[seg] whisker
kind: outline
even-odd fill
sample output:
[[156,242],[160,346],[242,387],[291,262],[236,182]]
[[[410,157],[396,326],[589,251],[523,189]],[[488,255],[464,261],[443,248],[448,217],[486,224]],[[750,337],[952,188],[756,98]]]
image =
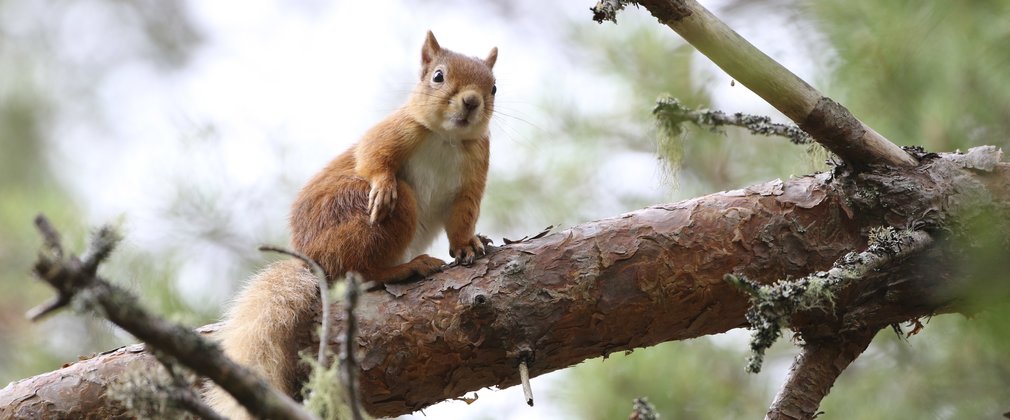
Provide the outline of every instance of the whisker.
[[526,124],[533,128],[534,128],[540,131],[544,131],[543,127],[542,127],[537,124],[516,115],[507,113],[497,109],[496,108],[493,112],[498,115],[516,120]]

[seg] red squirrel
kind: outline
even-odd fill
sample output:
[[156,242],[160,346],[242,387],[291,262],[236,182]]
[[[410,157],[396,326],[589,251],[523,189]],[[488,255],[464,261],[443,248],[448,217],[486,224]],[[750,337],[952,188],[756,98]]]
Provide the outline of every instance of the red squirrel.
[[[421,56],[421,79],[406,104],[366,133],[360,142],[336,158],[304,187],[294,204],[290,222],[294,248],[317,261],[330,276],[337,277],[349,271],[360,272],[366,280],[381,283],[402,281],[416,275],[424,277],[437,271],[446,263],[423,253],[442,227],[447,232],[451,255],[457,262],[468,263],[484,252],[483,243],[475,236],[475,226],[485,185],[489,156],[488,124],[492,113],[496,86],[492,70],[498,51],[493,48],[487,58],[480,60],[442,49],[429,31]],[[404,257],[414,257],[405,263]]]
[[[430,30],[422,47],[420,79],[405,104],[367,132],[359,142],[335,158],[304,187],[293,204],[290,222],[293,248],[318,262],[330,279],[337,279],[351,271],[360,273],[366,281],[382,284],[423,278],[442,269],[446,262],[423,253],[443,227],[448,237],[451,255],[459,264],[468,264],[485,253],[484,244],[474,232],[489,166],[489,121],[493,112],[496,87],[492,70],[498,55],[494,47],[485,59],[469,57],[440,47]],[[276,387],[292,396],[299,390],[296,341],[311,331],[311,322],[319,304],[317,284],[301,263],[290,259],[273,264],[251,280],[230,306],[223,326],[216,336],[226,354],[241,364],[255,369]],[[216,411],[232,418],[248,418],[244,409],[217,387],[208,390],[207,400]]]

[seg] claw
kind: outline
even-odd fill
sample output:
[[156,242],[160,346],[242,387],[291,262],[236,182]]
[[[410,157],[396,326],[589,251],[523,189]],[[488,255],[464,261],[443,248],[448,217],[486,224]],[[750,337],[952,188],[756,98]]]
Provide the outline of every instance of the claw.
[[466,266],[470,265],[479,257],[486,255],[487,251],[484,244],[490,244],[490,240],[480,235],[477,235],[469,240],[467,244],[458,248],[450,249],[450,255],[453,257],[456,264]]
[[369,195],[367,211],[369,215],[369,223],[373,224],[383,219],[392,213],[398,195],[395,178],[373,180]]

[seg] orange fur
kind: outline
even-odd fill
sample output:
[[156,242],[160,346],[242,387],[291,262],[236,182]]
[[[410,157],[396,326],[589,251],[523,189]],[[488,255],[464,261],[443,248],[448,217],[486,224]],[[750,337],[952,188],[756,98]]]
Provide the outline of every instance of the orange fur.
[[[491,70],[497,58],[497,48],[484,59],[468,57],[441,48],[430,31],[422,49],[421,78],[406,104],[367,132],[355,146],[336,157],[302,189],[293,205],[290,222],[293,248],[318,262],[331,280],[355,270],[371,282],[388,283],[424,277],[443,268],[444,261],[422,253],[444,226],[454,259],[466,265],[485,252],[483,245],[474,232],[486,180],[489,155],[488,123],[493,112],[495,80]],[[259,371],[275,386],[291,395],[298,391],[297,338],[311,329],[306,323],[318,302],[318,289],[314,278],[298,263],[289,261],[272,265],[249,284],[236,299],[218,336],[226,353],[235,360]],[[231,418],[246,418],[247,413],[220,389],[211,387],[207,399],[214,409]]]

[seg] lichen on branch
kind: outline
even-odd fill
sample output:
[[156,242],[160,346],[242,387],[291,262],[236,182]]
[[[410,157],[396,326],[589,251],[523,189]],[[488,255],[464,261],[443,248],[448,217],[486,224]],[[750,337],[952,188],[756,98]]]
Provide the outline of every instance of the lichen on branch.
[[891,227],[879,227],[870,231],[868,238],[868,248],[862,252],[850,252],[837,261],[830,270],[817,272],[803,278],[792,280],[780,280],[772,284],[762,285],[752,281],[741,275],[727,274],[723,279],[750,296],[751,304],[745,315],[752,331],[751,350],[746,370],[751,373],[760,372],[766,350],[782,335],[782,328],[788,327],[793,315],[802,311],[819,310],[829,314],[833,313],[835,308],[835,297],[846,288],[886,264],[920,251],[932,242],[929,235],[921,231],[899,231]]
[[637,6],[637,2],[625,0],[599,0],[595,6],[590,9],[593,13],[593,20],[601,24],[605,21],[609,21],[616,24],[617,23],[616,19],[617,15],[626,5],[631,4]]
[[684,106],[676,98],[666,97],[658,99],[653,111],[662,130],[667,136],[680,135],[683,131],[683,123],[691,122],[700,127],[706,127],[715,132],[720,132],[720,128],[726,126],[733,126],[745,128],[752,134],[756,135],[785,137],[795,144],[802,145],[813,143],[813,139],[805,132],[794,124],[772,123],[770,117],[765,116],[746,114],[738,112],[730,115],[718,110],[712,110],[701,108],[692,109]]

